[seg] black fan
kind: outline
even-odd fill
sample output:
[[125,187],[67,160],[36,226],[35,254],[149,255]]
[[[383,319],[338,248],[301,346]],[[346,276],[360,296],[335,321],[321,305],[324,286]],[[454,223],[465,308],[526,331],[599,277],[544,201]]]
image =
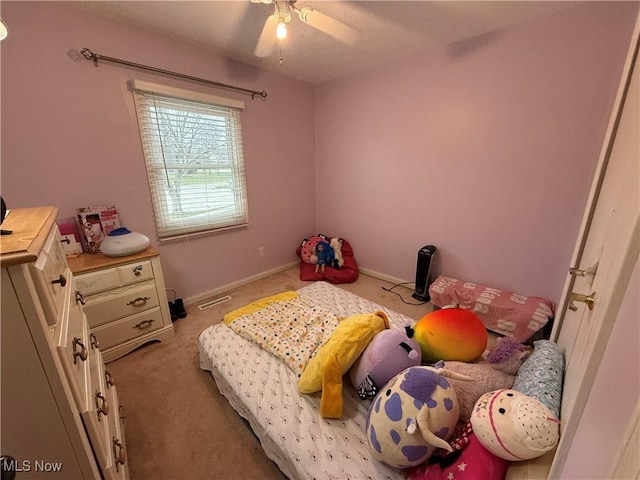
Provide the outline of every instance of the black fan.
[[[0,224],[4,221],[7,211],[6,205],[3,198],[1,196],[0,199]],[[13,232],[10,230],[6,230],[2,229],[0,232],[1,235],[11,234]]]

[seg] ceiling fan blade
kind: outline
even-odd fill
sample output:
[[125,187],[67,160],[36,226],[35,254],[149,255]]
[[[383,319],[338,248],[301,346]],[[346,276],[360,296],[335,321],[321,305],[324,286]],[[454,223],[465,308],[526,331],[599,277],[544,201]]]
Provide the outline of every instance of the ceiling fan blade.
[[292,7],[298,14],[301,21],[341,41],[350,45],[356,42],[359,35],[358,31],[352,27],[345,24],[329,16],[309,7],[304,7],[300,9]]
[[254,51],[254,55],[261,58],[267,57],[271,55],[276,39],[276,30],[278,22],[278,19],[276,15],[270,15],[266,20]]

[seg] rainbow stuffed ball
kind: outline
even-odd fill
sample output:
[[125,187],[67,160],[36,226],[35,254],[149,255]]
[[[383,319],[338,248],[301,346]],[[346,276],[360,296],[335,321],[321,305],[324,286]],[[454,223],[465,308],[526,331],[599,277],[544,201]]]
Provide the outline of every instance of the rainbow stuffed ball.
[[414,326],[414,338],[421,347],[423,362],[434,363],[441,360],[450,361],[470,362],[480,357],[486,348],[488,339],[487,332],[483,323],[472,311],[458,308],[445,307],[445,308],[431,312],[420,319]]

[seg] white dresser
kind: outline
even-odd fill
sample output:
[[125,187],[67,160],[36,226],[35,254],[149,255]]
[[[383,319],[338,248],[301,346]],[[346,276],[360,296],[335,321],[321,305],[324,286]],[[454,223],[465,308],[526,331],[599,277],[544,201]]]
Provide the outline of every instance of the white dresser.
[[1,413],[0,454],[16,459],[4,462],[4,468],[16,470],[18,478],[103,479],[127,479],[128,474],[123,423],[115,383],[105,367],[95,337],[91,333],[78,295],[74,277],[67,263],[56,223],[57,208],[53,207],[13,209],[1,226],[4,230],[13,230],[13,234],[0,236],[0,247],[2,271],[1,292]]
[[84,309],[92,333],[99,343],[103,358],[107,362],[114,360],[128,353],[146,342],[167,340],[174,337],[174,331],[170,316],[159,254],[155,247],[149,247],[144,252],[126,257],[108,257],[103,254],[85,254],[67,260],[74,275],[79,299],[84,305]]

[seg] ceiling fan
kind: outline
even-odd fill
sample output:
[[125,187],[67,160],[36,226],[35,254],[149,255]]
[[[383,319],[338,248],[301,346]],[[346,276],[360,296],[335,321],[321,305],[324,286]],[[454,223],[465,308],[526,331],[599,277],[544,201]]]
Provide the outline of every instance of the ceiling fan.
[[301,21],[338,40],[348,44],[353,44],[358,36],[358,31],[351,27],[329,16],[309,7],[296,8],[296,0],[250,0],[254,3],[274,4],[274,12],[266,20],[254,51],[254,55],[258,57],[267,57],[271,55],[276,40],[286,37],[287,25],[291,22],[292,14],[296,14]]

